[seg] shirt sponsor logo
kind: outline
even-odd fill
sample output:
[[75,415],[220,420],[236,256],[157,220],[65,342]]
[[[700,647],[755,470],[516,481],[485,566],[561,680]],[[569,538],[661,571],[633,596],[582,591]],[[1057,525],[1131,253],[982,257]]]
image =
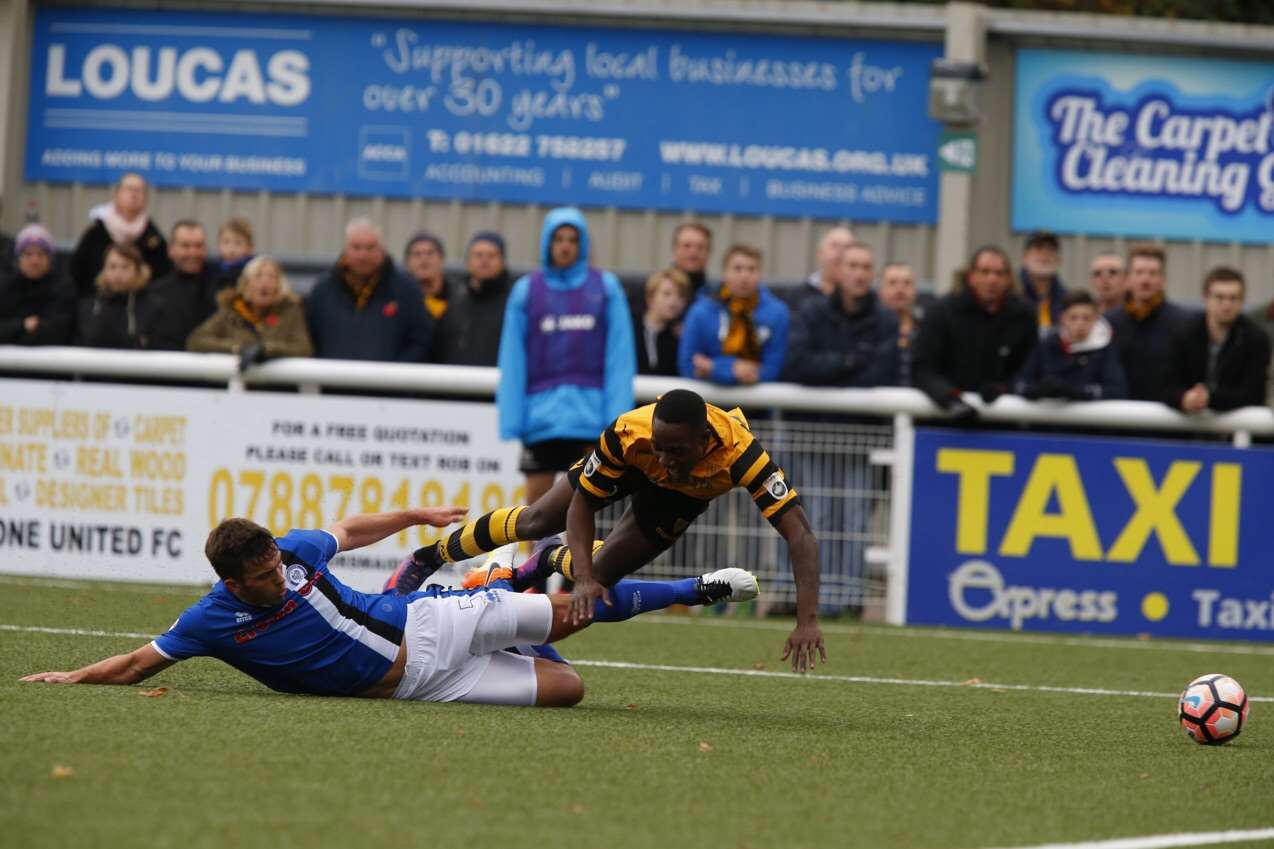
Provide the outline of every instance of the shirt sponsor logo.
[[597,317],[591,314],[567,314],[558,316],[554,315],[545,315],[540,322],[540,332],[547,333],[577,331],[591,331],[596,327]]
[[279,611],[256,625],[252,628],[238,632],[234,636],[235,644],[244,644],[258,637],[272,626],[297,609],[299,603],[294,599],[289,599]]

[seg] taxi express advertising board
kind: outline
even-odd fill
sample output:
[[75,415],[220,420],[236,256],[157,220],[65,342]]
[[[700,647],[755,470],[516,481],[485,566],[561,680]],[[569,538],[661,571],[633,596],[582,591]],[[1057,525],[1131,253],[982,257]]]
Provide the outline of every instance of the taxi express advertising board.
[[1131,634],[1214,639],[1269,640],[1274,637],[1273,523],[1269,521],[1266,494],[1274,477],[1274,451],[1137,439],[1031,436],[919,429],[916,436],[906,613],[908,623],[1043,631]]

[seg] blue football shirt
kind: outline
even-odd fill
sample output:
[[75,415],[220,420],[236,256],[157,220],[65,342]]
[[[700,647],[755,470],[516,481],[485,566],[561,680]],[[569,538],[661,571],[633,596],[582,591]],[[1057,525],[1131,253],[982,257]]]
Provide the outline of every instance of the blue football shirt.
[[284,566],[287,590],[280,604],[265,609],[242,602],[219,581],[208,594],[182,613],[170,629],[151,643],[161,655],[175,661],[202,655],[219,659],[277,691],[323,695],[353,695],[379,682],[392,666],[402,641],[409,597],[390,594],[369,595],[347,588],[329,572],[328,563],[339,551],[335,536],[322,530],[293,530],[276,541]]

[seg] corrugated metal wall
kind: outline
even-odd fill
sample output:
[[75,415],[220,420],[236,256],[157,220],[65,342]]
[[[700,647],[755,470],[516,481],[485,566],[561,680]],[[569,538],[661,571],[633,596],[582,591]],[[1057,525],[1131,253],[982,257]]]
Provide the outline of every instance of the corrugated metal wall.
[[[331,257],[338,252],[343,222],[361,213],[383,222],[391,248],[403,244],[410,233],[424,226],[441,235],[455,257],[468,233],[492,227],[506,233],[513,265],[533,264],[544,207],[419,199],[408,201],[347,197],[164,189],[155,194],[152,214],[161,223],[192,216],[213,227],[232,214],[246,214],[255,224],[263,250],[284,256]],[[1017,255],[1023,234],[1010,232],[1014,54],[1021,44],[1077,49],[1168,51],[1183,55],[1216,56],[1201,47],[1095,42],[1080,35],[1086,28],[1115,27],[1170,42],[1183,33],[1195,38],[1214,31],[1219,43],[1236,39],[1236,28],[1205,24],[995,11],[987,16],[992,22],[1063,32],[1058,36],[991,35],[988,46],[989,77],[984,87],[979,167],[974,184],[973,242],[998,242]],[[920,24],[933,19],[933,6],[680,0],[652,8],[651,18],[614,15],[611,19],[562,14],[535,18],[544,22],[775,30],[825,36],[937,38],[939,34]],[[767,276],[776,280],[797,281],[811,270],[814,247],[824,228],[846,222],[884,258],[912,262],[922,280],[934,277],[935,227],[749,216],[710,215],[702,218],[715,232],[717,253],[734,240],[752,241],[766,252]],[[0,0],[0,5],[25,5],[28,31],[9,48],[25,52],[15,75],[4,168],[6,189],[0,227],[10,232],[20,225],[26,205],[32,201],[59,240],[73,241],[87,224],[87,209],[107,198],[105,186],[27,184],[21,177],[31,19],[35,5],[23,0]],[[598,263],[625,272],[644,272],[666,261],[671,233],[682,213],[587,208]],[[1223,262],[1239,266],[1249,276],[1249,301],[1274,297],[1274,231],[1269,245],[1168,242],[1170,295],[1197,301],[1199,282],[1207,268]],[[253,4],[251,8],[270,11],[426,17],[445,13],[404,7],[378,8],[351,0],[347,7],[318,0],[278,5]],[[1072,284],[1085,284],[1088,259],[1098,251],[1126,248],[1124,239],[1070,236],[1063,238],[1063,277]],[[1273,35],[1245,52],[1250,58],[1274,58]],[[620,6],[607,0],[553,3],[556,9]],[[794,10],[781,25],[759,23],[756,16]],[[683,20],[685,9],[701,10],[712,22]],[[226,9],[229,3],[182,3],[185,8]],[[476,7],[466,17],[508,20]],[[825,15],[827,25],[811,22]],[[0,55],[0,68],[11,58]]]

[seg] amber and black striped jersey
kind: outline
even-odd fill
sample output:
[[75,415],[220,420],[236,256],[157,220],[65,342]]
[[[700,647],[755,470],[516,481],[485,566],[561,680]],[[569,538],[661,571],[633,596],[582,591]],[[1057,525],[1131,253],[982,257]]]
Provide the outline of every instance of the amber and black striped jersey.
[[652,433],[654,405],[650,404],[622,415],[603,432],[594,450],[585,460],[579,476],[579,489],[593,500],[604,503],[621,494],[625,483],[636,472],[655,486],[673,490],[694,498],[709,501],[737,486],[746,488],[764,517],[772,523],[799,501],[797,492],[789,484],[783,472],[754,437],[742,412],[736,408],[728,412],[711,404],[707,405],[708,424],[712,435],[708,451],[684,482],[672,481],[652,450]]

